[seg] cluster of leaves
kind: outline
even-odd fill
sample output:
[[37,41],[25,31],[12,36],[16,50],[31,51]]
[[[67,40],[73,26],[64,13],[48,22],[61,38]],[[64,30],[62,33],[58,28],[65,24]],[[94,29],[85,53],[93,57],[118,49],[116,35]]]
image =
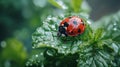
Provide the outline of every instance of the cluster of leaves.
[[[99,27],[99,29],[97,25],[100,23],[97,24],[96,22],[96,27],[93,27],[92,24],[88,24],[86,20],[84,21],[86,25],[86,29],[84,33],[79,36],[73,37],[67,36],[69,37],[57,37],[57,34],[59,23],[65,16],[54,17],[48,16],[47,18],[42,24],[35,32],[32,37],[33,41],[33,50],[32,55],[29,60],[26,64],[26,66],[31,67],[39,66],[40,67],[62,67],[101,67],[117,67],[120,65],[119,60],[120,62],[120,40],[118,37],[120,36],[119,31],[120,33],[119,18],[120,18],[117,14],[120,14],[118,13],[116,14],[111,16],[107,17],[109,19],[101,19],[103,20],[97,21],[103,23],[107,21],[105,20],[108,20],[108,23],[104,24],[106,26],[104,26],[101,24],[103,27]],[[79,16],[84,19],[80,14]],[[118,19],[115,18],[117,17]],[[115,27],[116,29],[113,28]],[[113,24],[114,23],[116,24]],[[115,25],[117,26],[114,26]]]
[[99,27],[103,27],[105,31],[106,36],[103,38],[107,39],[110,38],[112,41],[112,47],[114,50],[114,57],[113,55],[114,59],[113,61],[115,62],[114,66],[119,67],[120,65],[120,11],[119,11],[115,14],[111,15],[103,17],[103,18],[96,22],[98,24],[94,24]]
[[[32,37],[33,41],[33,50],[31,55],[30,58],[26,64],[27,67],[119,67],[120,65],[120,42],[119,35],[120,37],[119,31],[120,33],[120,13],[118,12],[117,14],[110,16],[106,17],[95,23],[89,24],[89,20],[84,18],[87,16],[85,16],[86,14],[83,15],[83,13],[79,14],[81,10],[80,11],[80,7],[82,0],[70,0],[71,2],[71,4],[66,1],[70,1],[69,0],[65,0],[64,2],[65,4],[63,5],[71,5],[68,7],[68,11],[73,9],[73,13],[53,17],[54,16],[49,16],[44,20],[46,21],[41,22],[42,25],[38,28],[37,28]],[[73,37],[67,36],[69,37],[59,37],[57,36],[58,28],[60,21],[69,16],[73,16],[74,15],[79,16],[84,20],[86,27],[85,32],[79,36]],[[56,7],[61,8],[63,8],[59,2],[59,1],[52,0],[48,0],[49,2],[50,3]],[[78,14],[74,14],[75,11]]]

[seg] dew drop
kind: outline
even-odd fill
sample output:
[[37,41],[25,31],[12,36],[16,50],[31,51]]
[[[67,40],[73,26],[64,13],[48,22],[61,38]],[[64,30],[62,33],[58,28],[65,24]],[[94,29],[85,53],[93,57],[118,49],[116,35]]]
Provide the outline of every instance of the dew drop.
[[35,57],[38,57],[38,55],[35,55]]
[[51,47],[56,47],[53,45],[51,45]]
[[53,22],[54,21],[57,21],[57,18],[56,17],[52,17]]
[[76,62],[79,62],[79,60],[76,60]]
[[41,67],[44,67],[44,65],[45,64],[41,63]]
[[48,16],[47,19],[48,21],[52,19],[51,16]]
[[43,53],[40,53],[40,55],[43,55]]
[[113,24],[114,26],[118,24],[116,23]]
[[26,65],[27,66],[31,63],[29,62],[27,62]]
[[64,17],[64,14],[60,14],[60,17]]
[[89,61],[86,61],[87,64],[89,64]]
[[33,62],[33,59],[29,60],[32,62]]
[[36,47],[32,46],[33,49],[36,49],[34,48]]
[[40,61],[36,61],[39,63],[40,63]]
[[32,64],[29,65],[32,66]]
[[89,21],[86,22],[89,24],[91,24],[91,22]]
[[62,46],[62,48],[67,48],[67,46]]
[[44,30],[40,27],[38,29],[37,27],[37,32],[43,35],[44,34]]
[[69,52],[69,50],[67,50],[66,53],[67,55]]
[[55,29],[55,27],[56,26],[52,25],[52,29]]
[[49,56],[53,56],[52,51],[48,50],[47,53]]
[[116,27],[112,29],[115,31],[118,29]]

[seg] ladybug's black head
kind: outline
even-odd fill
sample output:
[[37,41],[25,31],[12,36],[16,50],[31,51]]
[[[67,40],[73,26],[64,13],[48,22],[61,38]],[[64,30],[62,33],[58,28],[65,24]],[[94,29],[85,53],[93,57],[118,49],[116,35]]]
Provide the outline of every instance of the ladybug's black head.
[[57,35],[59,36],[63,35],[67,36],[65,27],[63,26],[59,26],[58,33]]
[[66,22],[61,26],[59,26],[58,32],[58,36],[62,36],[60,35],[64,36],[68,36],[66,32],[66,28],[70,25]]

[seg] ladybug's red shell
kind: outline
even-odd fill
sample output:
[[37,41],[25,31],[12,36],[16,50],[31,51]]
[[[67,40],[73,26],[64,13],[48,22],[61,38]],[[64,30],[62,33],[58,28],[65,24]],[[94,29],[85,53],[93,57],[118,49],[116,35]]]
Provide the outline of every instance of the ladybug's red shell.
[[58,34],[60,35],[71,36],[76,36],[83,33],[85,29],[85,25],[82,19],[77,16],[74,16],[66,18],[60,23]]

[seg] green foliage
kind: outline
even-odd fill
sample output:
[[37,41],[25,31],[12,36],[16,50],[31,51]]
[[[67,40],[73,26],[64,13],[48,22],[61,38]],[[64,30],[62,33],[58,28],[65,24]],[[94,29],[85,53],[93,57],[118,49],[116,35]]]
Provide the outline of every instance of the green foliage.
[[[95,24],[95,26],[102,27],[106,30],[105,34],[107,34],[106,37],[107,38],[111,37],[113,40],[119,42],[120,38],[119,39],[120,35],[120,34],[117,33],[120,33],[120,11],[116,13],[116,14],[103,17],[102,19],[96,22],[97,23],[99,24]],[[101,22],[101,23],[100,24],[100,22]]]
[[[43,22],[41,27],[37,28],[37,29],[33,35],[32,37],[33,41],[33,53],[35,54],[32,54],[29,60],[26,64],[29,67],[39,66],[40,67],[62,67],[60,66],[65,67],[117,67],[120,65],[119,60],[120,62],[120,53],[119,38],[115,39],[111,36],[108,36],[109,32],[111,32],[112,31],[108,31],[107,28],[103,27],[94,27],[86,22],[89,20],[84,18],[80,15],[78,15],[82,18],[86,20],[84,20],[86,27],[85,32],[79,36],[73,37],[67,36],[69,37],[57,37],[58,26],[60,21],[67,16],[61,17],[54,17],[48,16],[46,20],[44,21]],[[118,32],[114,32],[117,33],[114,35],[118,35]],[[108,19],[111,20],[115,18],[113,18]],[[117,30],[119,31],[118,27],[117,29]],[[101,21],[101,22],[105,23],[102,21]],[[116,24],[116,25],[120,26],[117,24]],[[72,15],[71,13],[70,15]],[[115,14],[114,16],[116,16]],[[114,33],[113,31],[112,33]],[[109,25],[108,26],[109,28]]]
[[[65,14],[62,16],[57,16],[53,17],[49,15],[45,20],[46,21],[41,22],[42,24],[41,26],[37,28],[32,37],[33,41],[33,51],[30,57],[30,58],[26,64],[26,66],[31,67],[38,67],[36,66],[43,67],[119,67],[120,65],[119,61],[120,61],[120,41],[118,32],[120,32],[119,23],[120,20],[119,19],[120,14],[119,13],[108,17],[97,22],[93,24],[89,24],[89,19],[85,18],[88,17],[84,12],[79,13],[82,8],[81,9],[82,1],[83,0],[71,0],[71,3],[67,3],[70,2],[67,0],[62,2],[64,2],[64,4],[69,5],[71,4],[71,6],[66,6],[68,7],[68,11],[70,10],[74,10],[70,12],[72,13]],[[58,28],[60,21],[69,16],[73,16],[74,15],[79,16],[84,20],[86,27],[85,32],[79,36],[73,37],[70,36],[66,37],[59,37],[57,36]],[[50,3],[56,7],[58,7],[58,3],[53,0]],[[77,13],[74,13],[75,12]]]
[[11,39],[7,39],[7,40],[2,42],[1,45],[3,49],[2,50],[1,55],[2,59],[1,57],[0,62],[1,63],[3,64],[0,64],[0,67],[7,67],[5,66],[9,67],[8,66],[14,67],[18,66],[16,67],[23,67],[26,59],[27,58],[27,54],[25,48],[24,50],[23,44],[16,39],[12,38]]
[[[119,67],[120,65],[120,15],[120,11],[116,14],[104,17],[98,21],[94,23],[89,24],[89,14],[90,9],[88,6],[84,5],[85,1],[86,0],[21,0],[17,1],[13,0],[6,1],[8,0],[0,0],[0,10],[1,8],[0,15],[0,29],[3,36],[0,37],[1,42],[0,43],[0,67],[24,67],[25,61],[27,57],[27,54],[25,49],[24,49],[22,41],[26,44],[26,40],[28,45],[31,45],[28,43],[30,38],[29,37],[34,28],[38,27],[32,36],[33,43],[32,45],[33,49],[28,61],[27,60],[26,66],[31,67]],[[86,27],[85,32],[79,36],[73,37],[59,37],[57,36],[58,28],[60,21],[69,16],[73,16],[74,15],[79,16],[84,20]],[[5,40],[3,40],[3,38],[5,39],[5,36],[9,36],[13,34],[14,32],[14,37],[18,38],[19,40],[12,38]],[[46,20],[44,18],[47,16]],[[20,29],[21,30],[16,30],[16,29]]]
[[[103,18],[96,22],[99,24],[94,24],[98,27],[101,27],[105,29],[105,33],[103,34],[107,34],[103,37],[105,38],[108,39],[106,38],[111,38],[112,40],[112,44],[111,45],[115,52],[114,55],[115,53],[114,58],[114,62],[116,63],[115,66],[119,67],[120,65],[120,33],[119,35],[120,31],[120,11],[115,14],[103,17]],[[101,22],[101,23],[100,24],[100,22]]]

